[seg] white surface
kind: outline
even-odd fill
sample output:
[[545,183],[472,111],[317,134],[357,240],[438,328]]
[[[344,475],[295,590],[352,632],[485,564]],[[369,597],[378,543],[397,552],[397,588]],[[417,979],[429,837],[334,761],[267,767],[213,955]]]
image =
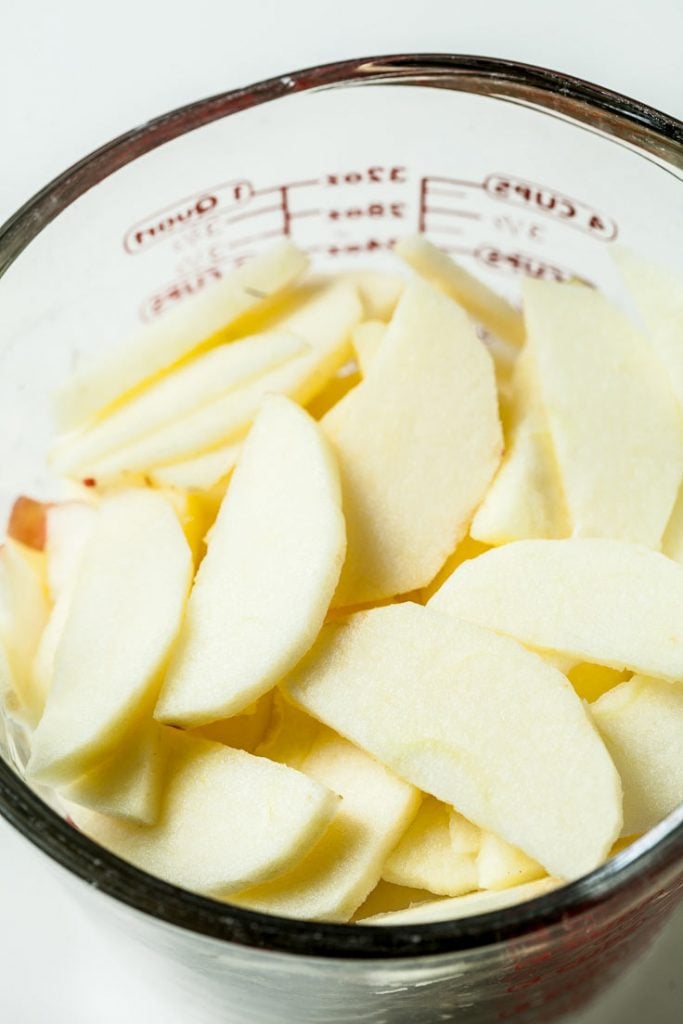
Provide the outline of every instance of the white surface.
[[[239,5],[233,0],[196,0],[192,3],[122,0],[108,5],[84,1],[4,0],[0,6],[0,28],[5,44],[0,70],[0,137],[2,141],[1,221],[46,182],[78,158],[131,126],[182,103],[296,68],[353,56],[398,52],[450,51],[508,57],[576,74],[621,91],[683,118],[683,79],[679,44],[683,35],[683,6],[679,0],[635,0],[619,5],[603,0],[575,0],[553,5],[544,0],[490,0],[485,4],[466,4],[454,0],[345,0],[337,5],[319,0],[257,0]],[[0,1009],[3,1021],[22,1024],[170,1024],[196,1018],[177,994],[168,997],[164,966],[139,962],[134,949],[112,947],[74,904],[40,854],[0,822]],[[683,945],[683,915],[681,911],[651,956],[577,1024],[672,1024],[681,1018],[680,950]]]

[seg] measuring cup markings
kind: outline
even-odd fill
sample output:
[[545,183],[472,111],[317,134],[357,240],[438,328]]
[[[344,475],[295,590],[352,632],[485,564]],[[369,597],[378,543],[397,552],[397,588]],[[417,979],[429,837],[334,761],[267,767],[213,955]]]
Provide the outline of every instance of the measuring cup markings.
[[[426,235],[442,250],[457,257],[472,260],[487,270],[561,281],[576,278],[590,284],[577,270],[521,248],[494,241],[496,235],[542,247],[557,228],[571,227],[596,240],[610,242],[619,233],[616,222],[587,203],[569,197],[561,191],[510,173],[495,172],[476,180],[429,173],[417,176],[406,165],[376,164],[363,168],[322,173],[319,177],[277,183],[258,188],[249,178],[236,179],[215,188],[202,190],[142,219],[124,234],[124,250],[132,256],[165,241],[174,261],[175,277],[144,300],[140,309],[142,320],[149,320],[223,276],[224,269],[239,266],[277,237],[291,237],[305,252],[332,260],[391,250],[400,237],[414,230]],[[505,205],[515,212],[498,212]],[[330,241],[320,241],[322,232]]]

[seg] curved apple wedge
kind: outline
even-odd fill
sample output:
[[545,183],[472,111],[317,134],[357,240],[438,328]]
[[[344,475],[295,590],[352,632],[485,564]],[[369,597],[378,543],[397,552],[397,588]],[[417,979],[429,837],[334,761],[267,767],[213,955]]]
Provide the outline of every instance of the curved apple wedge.
[[308,650],[320,629],[339,578],[345,550],[345,531],[338,473],[333,453],[316,422],[306,413],[283,396],[270,396],[248,437],[209,540],[208,551],[198,573],[181,635],[154,715],[165,724],[198,727],[239,713],[273,686]]
[[464,311],[430,285],[416,278],[407,286],[365,379],[332,408],[321,422],[339,455],[349,548],[334,605],[346,607],[409,592],[429,584],[463,535],[499,464],[502,446],[493,363]]
[[653,676],[683,681],[683,566],[662,555],[640,546],[609,539],[523,540],[489,551],[475,560],[462,564],[428,602],[432,608],[509,635],[534,648],[570,655],[578,662],[588,662],[621,670],[625,668]]
[[302,707],[368,751],[399,776],[457,809],[478,826],[493,831],[544,865],[549,873],[565,878],[577,877],[601,864],[621,830],[621,788],[618,774],[587,712],[565,677],[517,642],[410,602],[361,612],[324,627],[317,643],[283,685]]
[[489,913],[543,896],[559,886],[557,879],[546,878],[501,890],[494,890],[472,893],[462,896],[425,903],[402,910],[365,918],[358,923],[370,926],[388,926],[411,925],[453,920],[476,915]]
[[166,499],[152,491],[125,491],[102,501],[74,588],[66,622],[56,654],[52,681],[44,713],[34,736],[28,772],[35,781],[57,786],[71,782],[114,753],[125,734],[155,695],[182,617],[191,580],[192,562],[189,548],[174,511]]
[[76,825],[97,842],[144,870],[174,884],[218,898],[277,876],[295,864],[321,836],[339,807],[339,798],[324,786],[293,769],[203,739],[164,729],[164,741],[170,750],[160,816],[157,824],[148,827],[114,819],[69,804],[69,812]]

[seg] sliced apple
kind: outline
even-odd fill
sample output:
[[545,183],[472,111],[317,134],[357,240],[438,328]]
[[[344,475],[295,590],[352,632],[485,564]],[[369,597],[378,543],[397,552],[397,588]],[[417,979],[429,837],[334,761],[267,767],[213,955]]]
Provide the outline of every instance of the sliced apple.
[[70,610],[73,593],[73,589],[62,591],[51,609],[38,643],[31,670],[31,682],[37,713],[42,714],[53,679],[55,661],[58,648],[62,638]]
[[323,730],[300,769],[307,775],[340,794],[342,798],[338,813],[325,834],[308,855],[287,874],[269,883],[239,894],[234,900],[248,908],[290,917],[343,922],[349,920],[379,880],[385,858],[416,812],[420,796],[413,787],[402,781],[368,755],[328,730]]
[[165,487],[160,490],[175,510],[191,550],[195,564],[198,565],[202,558],[205,550],[205,540],[216,518],[226,490],[220,487],[200,492],[171,487]]
[[23,709],[9,657],[3,640],[0,635],[0,737],[2,737],[3,721],[6,716],[13,718],[23,718]]
[[464,307],[468,313],[494,334],[519,347],[524,343],[525,331],[522,315],[504,299],[460,266],[446,254],[420,236],[412,236],[399,241],[394,248],[395,252],[416,272]]
[[676,276],[669,270],[643,259],[627,249],[611,247],[611,252],[626,285],[645,324],[646,336],[665,372],[681,406],[683,406],[683,275]]
[[620,670],[626,669],[673,680],[683,680],[683,621],[678,609],[683,606],[683,566],[644,547],[606,539],[526,540],[502,546],[460,566],[430,600],[430,607],[516,638],[527,645],[573,656],[577,662],[588,662]]
[[363,377],[367,376],[368,371],[384,337],[388,326],[382,320],[366,320],[357,325],[352,334],[352,343],[361,372]]
[[84,551],[90,538],[96,519],[96,506],[84,502],[70,501],[60,504],[52,505],[47,512],[46,537],[47,578],[52,599],[56,602],[62,593],[71,588],[80,567]]
[[617,772],[583,705],[564,676],[516,642],[487,630],[409,602],[355,614],[324,627],[315,646],[284,682],[287,693],[306,710],[378,758],[386,766],[427,793],[454,806],[475,824],[501,835],[559,877],[574,878],[603,862],[621,828],[621,790]]
[[158,818],[167,757],[167,748],[162,739],[162,727],[151,720],[146,719],[136,727],[111,757],[60,791],[60,796],[70,802],[108,816],[143,825],[153,825]]
[[195,727],[235,715],[267,691],[307,652],[322,625],[339,577],[346,548],[338,472],[332,451],[320,428],[306,412],[282,396],[270,396],[248,437],[214,528],[192,592],[183,629],[154,714],[163,723]]
[[451,840],[449,807],[430,797],[425,797],[416,816],[386,860],[382,869],[382,878],[391,883],[402,886],[426,890],[439,895],[457,896],[478,888],[475,857],[471,854],[457,853]]
[[[198,734],[205,738],[233,748],[246,750],[251,753],[256,752],[268,732],[273,711],[273,697],[272,693],[267,693],[252,705],[245,709],[243,713],[228,719],[215,722],[198,730]],[[280,760],[275,757],[271,760]]]
[[502,464],[471,524],[470,533],[473,538],[493,546],[516,540],[534,538],[558,538],[570,536],[571,530],[556,457],[546,415],[541,403],[531,351],[525,348],[519,356],[512,379],[510,439]]
[[9,538],[0,549],[0,641],[4,646],[11,670],[16,695],[30,723],[36,722],[42,710],[42,699],[32,685],[32,663],[49,615],[49,609],[43,577],[31,556],[32,550]]
[[462,854],[475,854],[479,851],[481,836],[481,829],[475,825],[453,808],[449,808],[449,828],[451,845],[455,853]]
[[149,473],[152,482],[159,487],[167,487],[184,488],[190,490],[210,490],[225,480],[235,467],[241,451],[243,441],[239,440],[203,454],[153,469]]
[[350,333],[362,313],[359,299],[351,286],[343,282],[325,289],[314,291],[310,300],[280,321],[280,328],[296,334],[311,344],[311,351],[292,360],[249,384],[158,430],[137,442],[87,466],[87,475],[105,482],[129,473],[156,471],[159,467],[219,448],[242,438],[252,423],[268,394],[281,392],[304,406],[323,388],[350,354]]
[[394,312],[406,283],[405,278],[395,274],[382,271],[364,269],[360,271],[349,271],[344,274],[344,278],[354,285],[357,289],[364,307],[364,315],[367,320],[389,321]]
[[565,673],[577,693],[582,699],[591,703],[610,690],[627,679],[630,673],[599,665],[595,665],[585,662],[581,662],[570,667]]
[[466,531],[471,516],[483,496],[499,462],[502,445],[492,361],[462,310],[430,285],[416,279],[407,286],[367,377],[331,410],[321,422],[339,454],[349,549],[334,604],[340,608],[412,591],[429,583]]
[[664,554],[678,562],[683,563],[683,488],[681,488],[678,493],[673,509],[662,540],[662,550]]
[[398,886],[381,880],[354,915],[352,919],[354,923],[362,922],[367,918],[400,910],[404,910],[419,904],[430,903],[434,901],[434,894],[427,891]]
[[43,717],[34,736],[29,772],[34,780],[49,785],[63,785],[75,780],[113,754],[138,716],[155,698],[167,660],[181,623],[192,572],[191,554],[175,514],[167,500],[152,491],[125,491],[103,500],[77,577],[66,625],[57,651],[53,679]]
[[88,467],[109,454],[129,445],[237,390],[273,370],[310,351],[309,344],[288,332],[271,331],[223,344],[186,362],[159,378],[115,408],[111,413],[75,434],[68,435],[52,454],[51,463],[56,473],[81,477],[88,474]]
[[543,867],[516,847],[490,832],[482,830],[480,846],[476,861],[477,888],[493,890],[505,889],[543,878],[546,874]]
[[683,686],[652,678],[637,675],[607,692],[591,705],[590,711],[620,774],[624,793],[624,836],[646,831],[661,821],[683,801]]
[[683,417],[668,380],[642,338],[625,316],[596,290],[582,286],[526,279],[524,286],[524,301],[527,330],[575,537],[604,537],[641,543],[658,550],[683,476]]
[[77,826],[102,845],[146,871],[176,885],[221,899],[246,887],[282,874],[301,859],[326,830],[339,805],[339,798],[320,783],[292,769],[219,744],[171,730],[164,730],[165,741],[171,747],[159,821],[151,827],[125,822],[70,805],[70,813]]
[[73,376],[59,394],[56,406],[57,419],[63,429],[72,428],[108,409],[117,399],[126,396],[137,386],[177,363],[200,348],[206,348],[238,335],[241,320],[258,307],[265,305],[295,281],[308,266],[307,256],[287,241],[259,255],[224,279],[181,305],[124,345],[115,348],[94,364]]
[[487,914],[546,895],[562,883],[554,879],[546,878],[499,891],[496,890],[472,893],[467,895],[421,904],[402,910],[363,919],[360,924],[370,926],[392,926],[415,925],[444,921],[448,921],[481,914]]
[[260,756],[300,769],[305,761],[322,728],[320,723],[306,714],[284,697],[279,689],[274,689],[272,697],[272,709],[268,729],[255,751]]

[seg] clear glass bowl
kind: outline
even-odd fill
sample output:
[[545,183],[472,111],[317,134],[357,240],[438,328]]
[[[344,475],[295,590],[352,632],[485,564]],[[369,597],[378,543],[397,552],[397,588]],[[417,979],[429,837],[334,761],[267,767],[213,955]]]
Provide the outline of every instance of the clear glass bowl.
[[[0,235],[0,516],[19,491],[46,498],[59,496],[43,461],[51,433],[50,394],[85,355],[120,340],[284,234],[308,250],[323,269],[390,266],[393,239],[420,230],[514,300],[524,273],[555,278],[581,277],[625,302],[607,252],[614,239],[681,270],[683,124],[624,96],[539,68],[471,56],[421,55],[361,59],[307,70],[198,102],[136,129],[88,157],[43,190],[8,222]],[[66,868],[83,899],[90,901],[103,927],[109,921],[178,961],[197,1001],[222,1021],[277,1022],[549,1021],[586,1001],[644,950],[683,894],[683,809],[589,876],[525,905],[450,923],[388,928],[318,924],[270,917],[196,896],[139,872],[77,832],[22,780],[23,740],[7,722],[0,730],[0,813],[51,859]]]

